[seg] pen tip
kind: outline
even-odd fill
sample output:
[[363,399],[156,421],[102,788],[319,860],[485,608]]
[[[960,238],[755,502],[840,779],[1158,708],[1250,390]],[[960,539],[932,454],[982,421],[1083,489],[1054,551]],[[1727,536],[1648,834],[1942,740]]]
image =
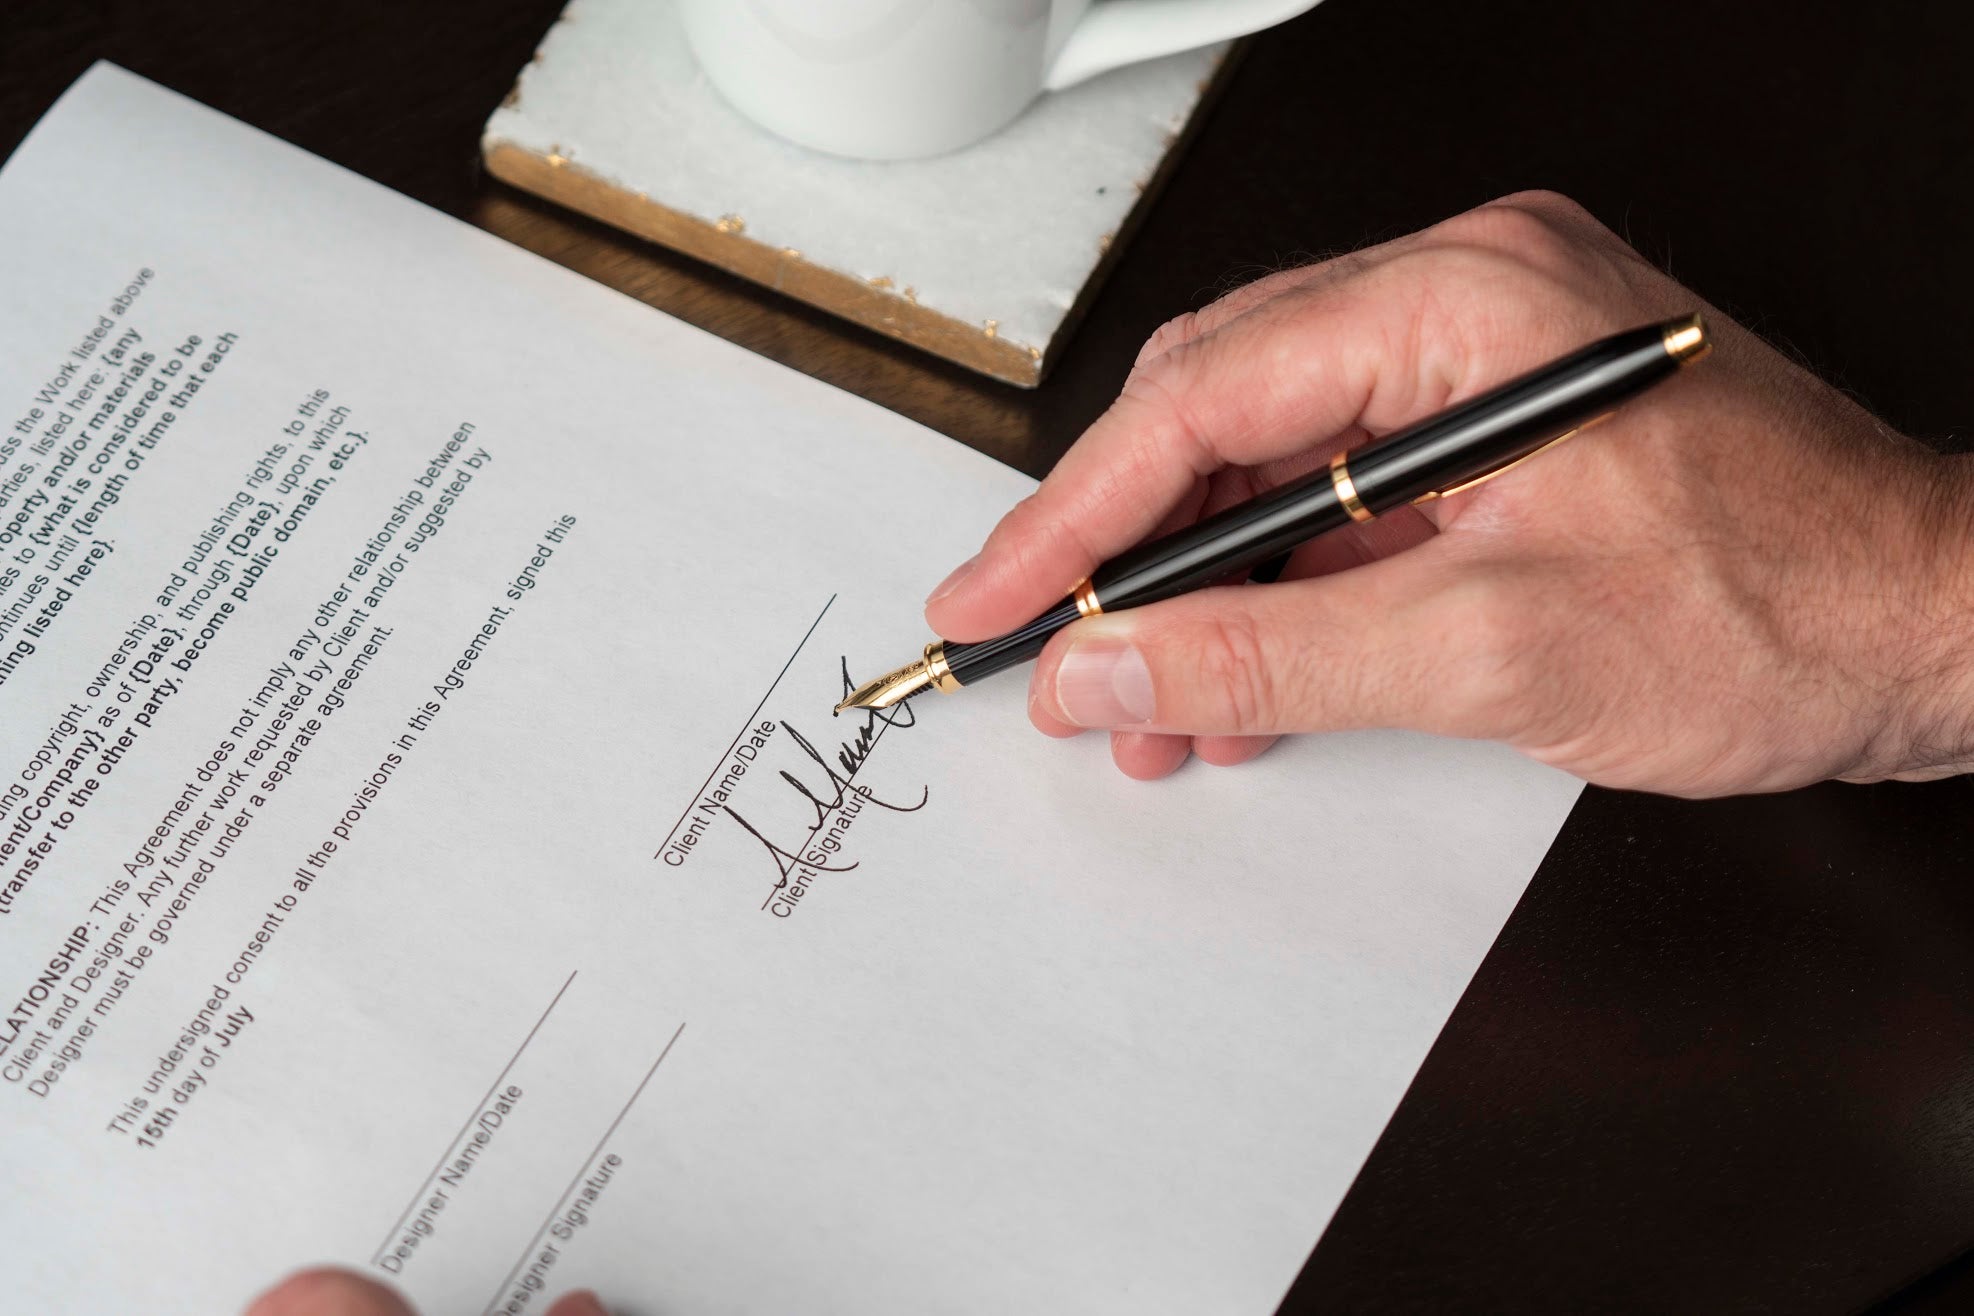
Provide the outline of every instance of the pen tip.
[[888,708],[931,686],[933,680],[927,661],[921,660],[859,686],[834,707],[837,714],[853,709]]
[[860,687],[834,706],[831,716],[841,716],[845,711],[871,706],[868,701],[878,693],[877,687],[880,683],[874,682]]

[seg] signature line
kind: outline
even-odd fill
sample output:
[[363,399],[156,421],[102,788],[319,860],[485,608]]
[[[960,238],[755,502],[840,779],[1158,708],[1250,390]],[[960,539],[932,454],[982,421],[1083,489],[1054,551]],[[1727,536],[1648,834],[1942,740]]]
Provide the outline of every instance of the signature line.
[[480,1100],[469,1114],[459,1130],[447,1144],[439,1160],[420,1182],[410,1201],[396,1220],[373,1256],[372,1264],[377,1265],[406,1219],[416,1207],[432,1180],[438,1173],[475,1118],[490,1100],[492,1095],[507,1076],[573,981],[578,972],[572,970],[546,1008]]
[[577,1186],[634,1105],[686,1027],[682,1022],[634,1090],[629,1099],[594,1146],[537,1230],[532,1233],[521,1255],[485,1308],[489,1312],[498,1304],[534,1251],[539,1240],[560,1213],[564,1203]]
[[652,858],[660,858],[712,781],[731,756],[740,741],[755,724],[755,720],[838,596],[832,594],[746,721],[725,752],[718,760],[664,839]]
[[[843,808],[840,801],[825,813],[795,852],[798,856],[803,854],[827,824],[830,817]],[[796,868],[813,866],[799,860],[783,873],[762,903],[760,910],[767,910],[779,893],[789,885],[788,874]],[[847,787],[854,783],[858,773],[869,760],[868,754],[844,779],[846,799],[848,794]],[[889,720],[883,720],[869,747],[873,751],[892,724]]]

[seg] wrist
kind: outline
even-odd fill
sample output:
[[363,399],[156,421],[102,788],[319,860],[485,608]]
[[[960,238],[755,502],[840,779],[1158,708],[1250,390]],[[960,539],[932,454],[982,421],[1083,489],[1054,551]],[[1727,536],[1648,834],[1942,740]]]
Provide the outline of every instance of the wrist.
[[1911,616],[1906,619],[1907,651],[1893,673],[1896,683],[1892,696],[1900,703],[1900,747],[1882,773],[1902,779],[1929,779],[1974,769],[1974,455],[1943,456],[1930,454],[1920,462],[1921,487],[1915,500],[1919,512],[1914,549],[1919,587],[1910,598]]

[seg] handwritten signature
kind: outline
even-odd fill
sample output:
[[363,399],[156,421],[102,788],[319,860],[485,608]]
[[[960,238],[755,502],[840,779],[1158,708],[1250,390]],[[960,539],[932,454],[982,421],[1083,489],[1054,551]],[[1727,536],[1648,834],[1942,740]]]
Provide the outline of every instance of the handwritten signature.
[[[805,853],[828,822],[853,794],[864,804],[904,814],[922,809],[929,801],[929,787],[923,787],[916,803],[893,802],[879,797],[869,786],[856,784],[855,779],[888,729],[908,729],[916,725],[915,711],[906,702],[887,709],[863,709],[860,723],[849,737],[839,742],[833,762],[791,723],[783,719],[781,725],[808,761],[802,772],[820,771],[823,784],[818,786],[785,768],[777,775],[805,802],[813,822],[801,843],[791,850],[771,839],[729,803],[723,806],[726,813],[761,844],[778,868],[777,890],[787,886],[797,867],[820,872],[848,872],[859,866],[856,861],[841,865],[826,864],[823,852]],[[845,696],[857,688],[844,657],[841,661],[842,692]]]

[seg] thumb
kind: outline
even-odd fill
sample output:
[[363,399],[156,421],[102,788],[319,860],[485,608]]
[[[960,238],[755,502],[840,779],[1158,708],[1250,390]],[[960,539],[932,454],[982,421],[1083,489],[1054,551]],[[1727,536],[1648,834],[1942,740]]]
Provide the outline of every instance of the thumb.
[[1400,727],[1468,737],[1501,738],[1512,735],[1519,670],[1515,640],[1484,576],[1456,562],[1441,539],[1350,571],[1273,585],[1215,588],[1142,608],[1080,621],[1053,639],[1037,667],[1031,699],[1034,710],[1071,726],[1202,735],[1254,736],[1307,731]]

